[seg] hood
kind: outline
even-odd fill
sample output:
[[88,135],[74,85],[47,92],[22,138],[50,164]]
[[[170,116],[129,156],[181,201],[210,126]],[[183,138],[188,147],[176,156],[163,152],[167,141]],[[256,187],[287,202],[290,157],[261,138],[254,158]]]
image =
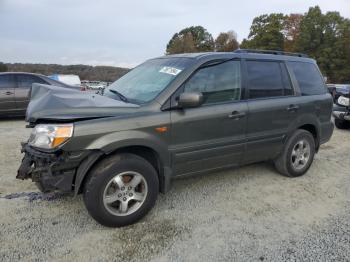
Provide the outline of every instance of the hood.
[[26,116],[26,121],[32,123],[42,120],[63,121],[67,121],[88,119],[117,116],[127,114],[133,112],[140,107],[137,105],[128,103],[96,94],[56,86],[40,84],[33,84],[31,91],[31,95],[30,102],[27,109]]

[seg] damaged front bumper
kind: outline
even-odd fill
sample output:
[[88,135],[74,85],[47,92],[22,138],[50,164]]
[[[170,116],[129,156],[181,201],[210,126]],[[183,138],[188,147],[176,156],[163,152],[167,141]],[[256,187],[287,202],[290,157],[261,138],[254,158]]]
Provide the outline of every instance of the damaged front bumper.
[[54,190],[58,190],[66,192],[70,192],[74,190],[74,182],[78,167],[85,158],[89,155],[90,151],[68,152],[61,151],[49,153],[47,152],[42,152],[31,147],[26,143],[22,143],[22,152],[25,154],[16,176],[17,179],[27,179],[31,178],[33,182],[35,182],[41,191],[46,192]]

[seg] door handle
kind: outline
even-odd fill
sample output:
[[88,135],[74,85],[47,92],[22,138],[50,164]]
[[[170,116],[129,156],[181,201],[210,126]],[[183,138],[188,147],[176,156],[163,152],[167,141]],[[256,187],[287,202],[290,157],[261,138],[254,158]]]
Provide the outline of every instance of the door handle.
[[8,91],[4,93],[6,94],[4,95],[11,95],[15,93]]
[[286,109],[287,111],[294,112],[298,110],[299,108],[299,106],[295,105],[291,104],[293,105],[289,105]]
[[244,112],[234,111],[229,115],[228,116],[229,118],[234,120],[238,120],[245,116],[245,113]]

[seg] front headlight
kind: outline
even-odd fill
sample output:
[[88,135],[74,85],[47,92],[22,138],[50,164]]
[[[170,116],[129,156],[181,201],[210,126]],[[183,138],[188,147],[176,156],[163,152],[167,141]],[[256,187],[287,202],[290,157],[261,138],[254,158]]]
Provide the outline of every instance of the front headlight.
[[350,102],[349,103],[349,98],[343,97],[345,96],[340,96],[338,99],[338,104],[341,105],[345,106],[349,106]]
[[73,134],[73,124],[56,124],[58,125],[50,124],[40,124],[36,125],[31,134],[28,142],[30,146],[46,149],[53,149],[61,145],[69,139]]

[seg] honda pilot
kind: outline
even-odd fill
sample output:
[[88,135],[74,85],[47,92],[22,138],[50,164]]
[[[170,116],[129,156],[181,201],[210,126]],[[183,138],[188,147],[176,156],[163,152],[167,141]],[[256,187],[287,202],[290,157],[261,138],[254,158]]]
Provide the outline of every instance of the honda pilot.
[[146,215],[156,203],[157,195],[168,191],[173,178],[186,175],[201,174],[262,161],[273,161],[278,172],[289,177],[296,177],[306,174],[320,146],[331,138],[333,127],[331,120],[332,106],[332,97],[328,92],[322,76],[315,61],[301,54],[285,53],[277,51],[238,50],[234,52],[184,54],[165,56],[149,60],[135,68],[98,94],[84,93],[74,90],[40,84],[33,84],[26,120],[32,132],[28,140],[21,145],[24,157],[18,171],[17,179],[32,179],[43,192],[58,190],[76,195],[82,193],[85,205],[90,215],[101,224],[111,227],[123,226],[134,223]]

